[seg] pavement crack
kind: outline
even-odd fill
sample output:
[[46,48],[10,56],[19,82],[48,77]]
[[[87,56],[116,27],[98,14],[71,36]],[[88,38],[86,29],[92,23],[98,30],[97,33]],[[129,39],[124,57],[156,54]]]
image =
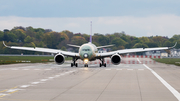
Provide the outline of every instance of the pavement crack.
[[137,72],[136,70],[136,74],[138,85],[140,94],[141,100],[142,101],[142,94],[140,86],[139,79]]
[[[101,71],[100,69],[99,71],[98,71],[92,75],[91,75],[85,79],[80,82],[79,82],[76,84],[70,87],[70,88],[59,94],[53,98],[48,101],[53,101],[54,100],[58,97],[65,93],[74,87],[78,85],[92,77]],[[78,71],[77,70],[77,72],[78,72]]]
[[97,98],[96,101],[97,101],[104,92],[110,83],[114,78],[117,74],[118,71],[116,71],[116,73],[114,75],[111,79],[103,90]]

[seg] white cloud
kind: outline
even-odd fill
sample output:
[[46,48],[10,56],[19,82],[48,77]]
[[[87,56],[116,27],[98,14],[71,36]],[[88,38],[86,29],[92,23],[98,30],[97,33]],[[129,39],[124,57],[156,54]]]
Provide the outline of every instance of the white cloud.
[[153,36],[157,35],[164,36],[172,37],[175,33],[180,33],[179,23],[180,25],[180,16],[172,15],[155,15],[157,16],[139,17],[126,16],[112,17],[89,17],[69,18],[36,18],[20,17],[12,16],[4,17],[0,17],[0,30],[9,29],[11,29],[16,26],[22,26],[26,27],[31,26],[35,28],[40,28],[51,29],[59,32],[65,30],[69,30],[75,33],[84,33],[89,34],[90,32],[90,21],[93,21],[93,32],[96,33],[106,34],[108,33],[121,32],[125,30],[126,34],[135,36],[139,37],[144,36],[149,36],[153,35]]

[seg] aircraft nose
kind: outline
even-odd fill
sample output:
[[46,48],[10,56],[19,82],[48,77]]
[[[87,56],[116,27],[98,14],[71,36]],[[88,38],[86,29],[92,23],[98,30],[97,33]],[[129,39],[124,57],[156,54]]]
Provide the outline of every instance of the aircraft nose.
[[82,56],[84,56],[84,58],[88,58],[88,54],[86,53]]

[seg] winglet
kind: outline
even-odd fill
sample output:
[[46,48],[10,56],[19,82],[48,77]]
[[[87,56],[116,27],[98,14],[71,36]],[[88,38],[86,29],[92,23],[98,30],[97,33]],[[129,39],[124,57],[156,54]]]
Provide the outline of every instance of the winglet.
[[6,47],[11,48],[11,47],[6,45],[4,41],[3,40],[3,45]]
[[177,45],[177,41],[173,47],[169,47],[169,49],[173,48]]

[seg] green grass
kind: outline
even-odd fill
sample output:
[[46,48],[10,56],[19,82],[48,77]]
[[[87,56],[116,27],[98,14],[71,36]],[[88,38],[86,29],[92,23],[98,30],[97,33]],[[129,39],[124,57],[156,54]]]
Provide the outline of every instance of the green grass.
[[[23,63],[41,63],[54,62],[53,59],[54,61],[54,57],[52,56],[0,56],[0,65],[4,64],[8,64]],[[69,57],[67,58],[66,59],[66,60],[70,60],[73,59]]]
[[160,59],[152,59],[158,62],[169,64],[173,64],[179,66],[180,66],[180,58],[164,58]]

